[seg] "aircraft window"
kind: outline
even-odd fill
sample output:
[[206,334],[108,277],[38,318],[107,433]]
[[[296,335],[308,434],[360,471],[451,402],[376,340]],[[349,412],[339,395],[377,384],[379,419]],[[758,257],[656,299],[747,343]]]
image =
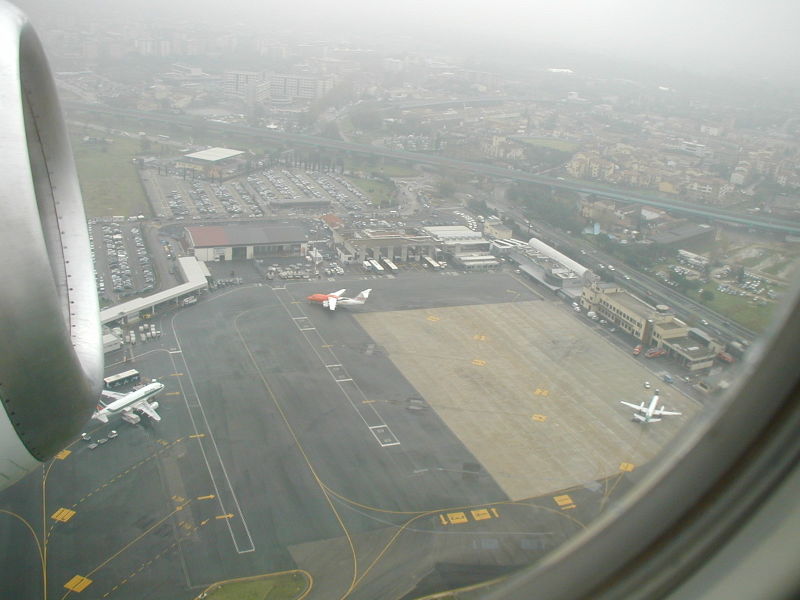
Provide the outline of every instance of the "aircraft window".
[[[457,598],[682,598],[758,581],[767,597],[789,597],[797,553],[770,560],[742,551],[756,531],[780,548],[791,525],[784,503],[800,458],[795,359],[800,330],[798,263],[800,176],[796,10],[768,2],[769,11],[693,8],[690,34],[681,3],[564,3],[558,9],[501,2],[485,13],[473,2],[405,3],[386,13],[365,3],[271,7],[268,13],[235,1],[224,5],[18,2],[30,13],[50,62],[56,94],[32,28],[12,6],[0,0],[0,84],[11,105],[2,126],[9,170],[2,192],[5,285],[0,310],[5,349],[0,358],[0,533],[6,571],[39,574],[8,583],[13,597],[61,595],[213,597],[219,585],[287,586],[286,598],[421,598],[449,591]],[[79,211],[69,139],[87,214]],[[103,328],[104,372],[99,367],[99,324]]]

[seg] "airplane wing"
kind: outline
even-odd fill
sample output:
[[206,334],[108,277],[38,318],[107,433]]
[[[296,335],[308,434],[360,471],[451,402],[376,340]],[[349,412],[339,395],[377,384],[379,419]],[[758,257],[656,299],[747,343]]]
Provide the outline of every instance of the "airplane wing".
[[335,310],[338,298],[338,296],[334,295],[330,295],[327,300],[328,308],[331,310]]
[[653,411],[653,415],[660,416],[675,416],[682,415],[682,413],[680,412],[671,411],[667,411],[662,408],[663,409],[657,409]]
[[330,300],[330,297],[334,297],[338,298],[342,296],[346,291],[346,288],[328,294]]
[[644,411],[645,409],[644,404],[637,405],[624,401],[619,401],[623,404],[638,411]]
[[124,397],[126,395],[106,390],[102,390],[101,395],[111,399],[114,400],[118,400]]
[[103,413],[99,411],[95,411],[91,418],[93,418],[103,423],[108,423],[108,417],[106,413]]
[[160,422],[161,418],[152,406],[145,400],[132,404],[131,408],[138,410],[142,412],[152,419]]

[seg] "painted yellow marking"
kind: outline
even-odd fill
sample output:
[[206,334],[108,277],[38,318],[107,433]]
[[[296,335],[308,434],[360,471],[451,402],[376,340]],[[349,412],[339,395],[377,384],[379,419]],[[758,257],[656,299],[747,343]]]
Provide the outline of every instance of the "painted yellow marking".
[[496,508],[492,508],[490,509],[494,516],[494,517],[499,518],[499,514]]
[[365,400],[361,402],[365,404],[370,404],[375,403],[375,400]]
[[471,513],[474,520],[478,521],[482,520],[491,519],[492,516],[487,509],[480,509],[478,510],[472,510]]
[[478,366],[484,366],[487,364],[485,360],[479,359],[474,359],[471,361],[473,365]]
[[169,375],[173,376],[183,376],[183,373],[181,372],[176,372]]
[[444,515],[440,514],[439,516],[441,524],[443,525],[447,525],[448,523],[448,522]]
[[575,508],[577,506],[573,502],[570,496],[565,494],[563,495],[557,496],[553,498],[557,505],[563,510],[567,510]]
[[436,322],[440,320],[440,317],[433,315],[429,315],[427,318],[427,320],[432,322]]
[[203,526],[206,525],[209,521],[209,519],[204,519],[206,520],[201,521],[201,525]]
[[75,511],[70,509],[64,508],[60,508],[50,517],[53,519],[62,522],[66,522],[70,520],[76,513]]
[[547,389],[538,388],[534,391],[534,395],[545,396],[549,396],[549,390]]
[[180,393],[179,391],[176,391],[172,392],[168,392],[164,394],[167,396],[175,396],[180,395]]
[[215,497],[215,495],[213,494],[209,494],[209,495],[197,497],[197,500],[205,500],[214,499]]
[[201,433],[197,434],[193,434],[188,437],[192,438],[201,438],[205,437],[205,435],[204,433]]
[[183,503],[186,499],[180,496],[176,495],[175,495],[171,497],[175,502],[179,503]]
[[530,418],[534,421],[540,422],[544,422],[548,419],[546,415],[539,414],[535,414]]
[[64,586],[67,589],[74,592],[80,592],[87,588],[93,581],[85,577],[79,575],[75,575],[74,577],[67,582]]
[[450,523],[455,524],[463,523],[468,522],[468,518],[464,512],[456,512],[454,513],[447,513],[447,517]]
[[67,458],[71,453],[71,451],[65,449],[55,455],[55,459],[63,460]]
[[473,339],[477,341],[485,341],[487,340],[487,336],[481,334],[477,334],[473,336]]
[[333,347],[333,345],[329,344],[325,344],[320,347],[324,349]]
[[229,519],[234,517],[235,516],[231,513],[230,513],[223,515],[219,515],[214,518],[218,519]]
[[621,463],[619,468],[622,472],[623,471],[629,472],[634,470],[635,466],[635,465],[631,463],[627,463],[623,462],[624,463]]

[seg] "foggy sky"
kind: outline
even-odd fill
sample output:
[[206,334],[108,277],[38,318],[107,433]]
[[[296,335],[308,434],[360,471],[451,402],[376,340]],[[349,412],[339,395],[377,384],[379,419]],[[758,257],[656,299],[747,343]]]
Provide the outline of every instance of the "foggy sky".
[[18,0],[16,4],[31,14],[33,21],[55,20],[66,12],[81,18],[128,15],[171,23],[178,21],[201,21],[221,27],[248,27],[265,33],[294,31],[333,41],[355,36],[362,39],[407,35],[435,41],[459,40],[463,44],[490,45],[496,52],[507,46],[512,53],[524,44],[635,60],[639,64],[653,63],[691,70],[752,77],[796,76],[800,69],[800,43],[796,29],[800,21],[800,2],[793,0],[401,0],[395,2],[352,0],[214,0]]

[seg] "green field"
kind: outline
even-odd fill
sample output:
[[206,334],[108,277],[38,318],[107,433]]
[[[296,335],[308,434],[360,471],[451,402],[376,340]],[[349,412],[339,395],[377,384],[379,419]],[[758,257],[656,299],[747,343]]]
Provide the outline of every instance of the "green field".
[[[77,169],[87,217],[110,216],[133,216],[141,214],[148,216],[152,214],[133,159],[142,150],[139,140],[120,137],[114,137],[110,143],[83,141],[83,136],[73,132],[70,139]],[[102,133],[89,131],[87,135],[102,137]]]
[[579,148],[578,144],[572,142],[550,138],[527,138],[521,137],[515,139],[520,142],[532,146],[547,148],[563,152],[574,152]]
[[756,332],[763,332],[770,322],[776,305],[772,303],[763,306],[755,305],[747,298],[714,291],[714,299],[709,302],[702,300],[697,291],[689,291],[687,295],[717,312]]
[[248,578],[247,580],[226,582],[208,591],[205,600],[293,600],[300,597],[308,588],[308,580],[301,572],[292,572],[276,575],[269,575],[262,578]]
[[372,172],[389,177],[415,177],[421,174],[412,167],[394,163],[396,164],[386,164],[372,169]]
[[395,187],[393,184],[379,180],[375,180],[363,179],[351,176],[345,177],[353,185],[362,191],[363,194],[377,206],[392,206],[395,202]]

